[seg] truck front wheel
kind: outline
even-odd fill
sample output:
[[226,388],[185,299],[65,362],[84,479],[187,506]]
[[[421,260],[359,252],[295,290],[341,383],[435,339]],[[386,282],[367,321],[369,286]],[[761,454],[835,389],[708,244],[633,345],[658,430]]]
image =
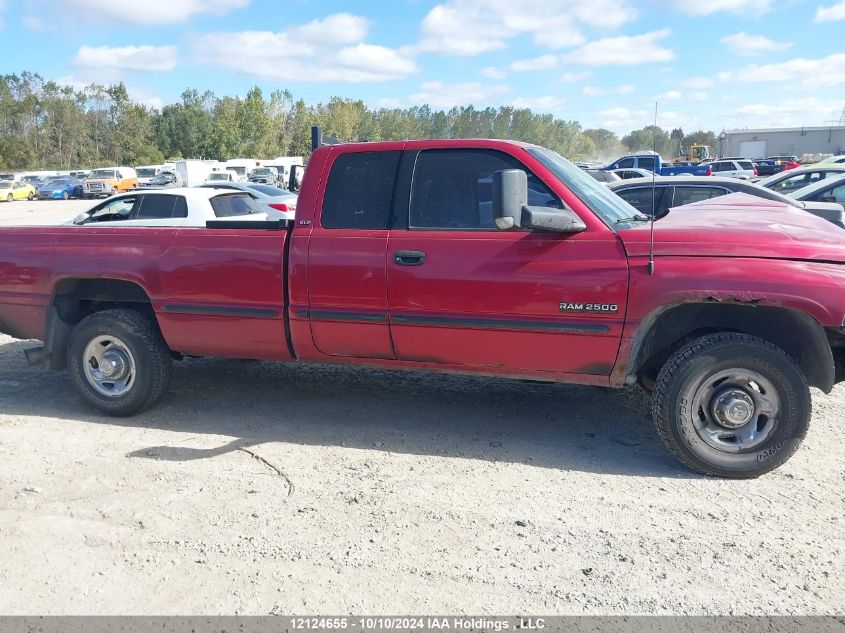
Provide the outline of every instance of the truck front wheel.
[[653,417],[658,435],[672,454],[689,468],[707,475],[731,478],[753,478],[776,469],[794,454],[807,432],[811,413],[811,399],[806,379],[795,361],[779,348],[761,339],[739,333],[716,333],[694,340],[676,352],[661,369],[654,386]]
[[68,362],[71,379],[85,400],[96,409],[113,416],[128,416],[142,411],[153,405],[168,388],[172,372],[172,361],[169,351],[156,326],[149,318],[134,310],[113,309],[95,313],[82,320],[72,332],[68,350]]

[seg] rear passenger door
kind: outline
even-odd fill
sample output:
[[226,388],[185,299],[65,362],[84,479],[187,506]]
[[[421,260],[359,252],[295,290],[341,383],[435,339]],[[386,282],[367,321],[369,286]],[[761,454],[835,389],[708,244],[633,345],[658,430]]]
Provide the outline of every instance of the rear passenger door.
[[387,277],[386,266],[388,231],[397,168],[401,151],[373,152],[361,151],[340,153],[331,164],[323,195],[321,216],[317,226],[312,227],[308,253],[309,320],[314,345],[321,353],[332,356],[390,359],[394,357],[387,316]]

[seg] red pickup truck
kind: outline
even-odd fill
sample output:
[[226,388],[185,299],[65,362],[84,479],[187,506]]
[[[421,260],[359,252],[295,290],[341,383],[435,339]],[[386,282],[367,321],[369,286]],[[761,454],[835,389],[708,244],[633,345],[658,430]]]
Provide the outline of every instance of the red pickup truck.
[[83,397],[96,408],[113,415],[130,415],[153,405],[168,388],[173,362],[188,356],[357,363],[395,369],[476,373],[513,378],[617,387],[639,383],[653,392],[654,421],[660,438],[679,460],[698,472],[725,477],[754,477],[778,467],[795,452],[808,429],[811,410],[809,385],[828,392],[845,377],[845,232],[797,209],[711,207],[700,213],[670,213],[654,226],[653,247],[648,220],[590,176],[550,150],[522,143],[486,140],[439,140],[340,145],[319,148],[310,159],[293,223],[211,223],[205,228],[122,227],[104,222],[80,226],[14,227],[0,230],[0,331],[45,344],[28,352],[29,360],[68,371]]

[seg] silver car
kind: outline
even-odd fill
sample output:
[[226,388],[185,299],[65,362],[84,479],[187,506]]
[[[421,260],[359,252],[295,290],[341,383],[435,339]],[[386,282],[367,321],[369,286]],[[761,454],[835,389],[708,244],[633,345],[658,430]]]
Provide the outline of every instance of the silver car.
[[833,178],[845,174],[845,164],[816,164],[797,168],[775,174],[761,180],[757,184],[783,194],[787,194],[816,184],[826,179]]

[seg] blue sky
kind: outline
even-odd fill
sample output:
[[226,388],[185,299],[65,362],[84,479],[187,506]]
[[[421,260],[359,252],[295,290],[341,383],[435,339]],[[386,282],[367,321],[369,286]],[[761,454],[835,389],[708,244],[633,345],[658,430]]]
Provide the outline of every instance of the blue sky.
[[347,2],[321,0],[0,0],[0,73],[28,70],[76,85],[124,80],[133,96],[155,107],[176,100],[187,85],[221,95],[243,94],[256,83],[268,91],[283,87],[313,103],[335,95],[363,100],[374,107],[430,104],[437,109],[466,104],[523,106],[579,121],[586,127],[607,127],[622,133],[651,123],[655,100],[659,103],[658,123],[665,127],[683,126],[684,130],[829,124],[840,118],[845,102],[845,0],[419,0]]

